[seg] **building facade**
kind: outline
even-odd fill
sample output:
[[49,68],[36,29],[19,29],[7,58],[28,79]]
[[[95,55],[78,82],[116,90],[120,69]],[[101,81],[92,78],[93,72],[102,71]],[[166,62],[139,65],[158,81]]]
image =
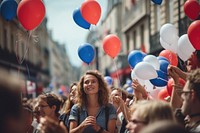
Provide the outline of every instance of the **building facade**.
[[[187,28],[191,22],[186,16],[183,9],[184,8],[184,4],[186,0],[174,0],[166,1],[168,0],[163,1],[161,5],[157,5],[149,0],[109,0],[108,3],[108,7],[107,14],[100,27],[98,33],[100,34],[98,38],[98,42],[100,43],[99,52],[99,67],[102,72],[106,75],[107,74],[115,79],[119,78],[121,87],[129,77],[130,78],[131,71],[128,62],[127,57],[129,53],[133,50],[140,50],[148,54],[152,54],[157,56],[163,49],[159,42],[160,38],[159,32],[162,25],[166,23],[170,23],[176,26],[179,32],[179,36],[187,33]],[[107,56],[104,52],[102,48],[102,41],[107,34],[116,34],[120,39],[122,43],[121,53],[116,57],[115,61],[116,65],[113,64],[113,60]],[[113,67],[117,65],[117,70],[116,68]]]

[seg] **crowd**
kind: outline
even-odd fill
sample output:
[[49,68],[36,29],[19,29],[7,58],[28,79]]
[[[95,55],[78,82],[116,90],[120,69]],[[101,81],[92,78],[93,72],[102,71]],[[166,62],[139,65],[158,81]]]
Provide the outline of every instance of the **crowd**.
[[[165,101],[152,98],[146,91],[144,87],[136,80],[132,80],[132,86],[134,89],[134,94],[128,94],[123,88],[108,87],[103,75],[96,70],[89,70],[82,76],[78,82],[74,82],[70,87],[70,96],[65,100],[52,93],[45,93],[40,95],[35,99],[26,99],[21,97],[21,84],[17,79],[5,72],[1,72],[0,79],[0,101],[1,105],[0,114],[0,133],[200,133],[200,77],[199,58],[195,53],[195,63],[193,63],[194,57],[189,60],[187,66],[187,72],[183,71],[179,67],[170,65],[168,67],[168,74],[174,81],[172,94],[169,100]],[[186,83],[183,87],[179,82],[179,78],[185,79]],[[3,77],[8,74],[7,78]]]

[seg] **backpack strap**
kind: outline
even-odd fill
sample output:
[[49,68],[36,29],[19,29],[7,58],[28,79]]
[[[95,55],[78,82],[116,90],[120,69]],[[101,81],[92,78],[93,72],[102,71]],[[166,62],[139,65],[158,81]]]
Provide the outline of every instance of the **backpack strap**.
[[80,108],[78,106],[78,122],[77,122],[79,126],[80,122]]
[[109,108],[107,104],[105,107],[105,115],[106,125],[106,129],[107,131],[107,126],[109,118]]

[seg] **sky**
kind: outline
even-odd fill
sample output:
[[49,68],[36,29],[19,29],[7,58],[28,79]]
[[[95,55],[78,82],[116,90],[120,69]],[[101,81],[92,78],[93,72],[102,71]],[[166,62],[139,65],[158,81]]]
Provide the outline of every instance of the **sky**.
[[[89,31],[80,27],[74,22],[73,17],[73,11],[76,9],[81,7],[81,4],[85,1],[83,0],[44,0],[45,4],[46,12],[46,16],[48,20],[47,25],[48,29],[52,31],[52,35],[54,40],[59,42],[61,44],[65,44],[66,46],[67,53],[72,64],[73,65],[79,67],[82,63],[82,62],[78,55],[78,47],[82,44],[86,43],[86,38]],[[101,9],[101,17],[98,23],[96,24],[98,25],[105,15],[107,6],[107,1],[109,0],[98,0],[99,5],[100,3]]]

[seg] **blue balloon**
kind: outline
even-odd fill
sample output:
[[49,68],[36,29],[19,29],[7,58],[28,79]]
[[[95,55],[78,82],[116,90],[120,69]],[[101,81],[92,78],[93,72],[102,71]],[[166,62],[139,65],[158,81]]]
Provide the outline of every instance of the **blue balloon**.
[[154,79],[151,79],[150,81],[154,86],[161,87],[166,86],[168,82],[168,75],[165,73],[159,70],[157,70],[158,77]]
[[81,60],[89,65],[90,62],[94,59],[95,55],[95,50],[93,46],[93,45],[86,43],[84,44],[80,46],[79,46],[78,50],[78,54]]
[[85,29],[89,29],[91,24],[86,21],[82,16],[80,9],[79,7],[78,9],[74,10],[73,15],[73,20],[74,20],[76,24]]
[[162,1],[163,0],[151,0],[156,4],[161,5]]
[[144,57],[144,53],[143,55],[142,52],[137,50],[134,50],[130,52],[128,56],[128,60],[129,64],[132,68],[134,68],[136,64],[142,61]]
[[134,93],[134,89],[131,87],[129,87],[125,90],[129,93],[127,94],[133,94]]
[[112,86],[113,82],[113,79],[109,76],[105,76],[104,78],[109,86]]
[[159,60],[160,68],[160,70],[166,73],[168,73],[168,66],[170,63],[168,61],[164,60]]
[[63,95],[63,92],[60,88],[58,91],[59,95]]
[[15,16],[16,18],[17,7],[18,5],[16,1],[14,0],[3,0],[3,2],[1,4],[0,10],[1,14],[4,19],[9,21],[13,19]]

